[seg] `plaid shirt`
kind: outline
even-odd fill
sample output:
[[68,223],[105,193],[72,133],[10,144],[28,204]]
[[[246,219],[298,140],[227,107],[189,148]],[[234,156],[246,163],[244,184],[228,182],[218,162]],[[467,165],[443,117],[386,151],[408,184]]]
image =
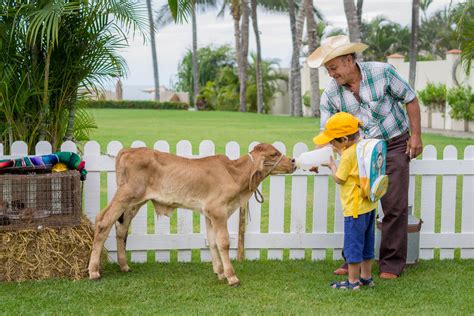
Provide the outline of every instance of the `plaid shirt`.
[[381,138],[387,140],[400,135],[408,130],[408,119],[404,109],[400,103],[406,104],[412,101],[416,96],[415,92],[410,86],[397,72],[392,65],[386,63],[374,62],[357,62],[362,76],[359,91],[360,103],[348,88],[338,85],[336,80],[332,79],[322,95],[320,108],[321,112],[321,129],[323,130],[329,117],[338,112],[347,112],[357,117],[362,123],[361,131],[367,136],[373,138]]

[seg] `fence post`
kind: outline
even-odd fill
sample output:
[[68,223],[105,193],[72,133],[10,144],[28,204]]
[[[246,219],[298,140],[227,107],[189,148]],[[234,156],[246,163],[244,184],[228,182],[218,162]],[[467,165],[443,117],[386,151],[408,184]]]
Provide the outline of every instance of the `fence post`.
[[[463,178],[462,205],[462,215],[461,230],[461,234],[466,233],[474,233],[474,198],[472,192],[472,188],[474,188],[474,175],[464,175]],[[470,161],[474,160],[474,146],[470,145],[465,148],[463,160]],[[461,259],[470,259],[474,258],[474,249],[461,249]]]

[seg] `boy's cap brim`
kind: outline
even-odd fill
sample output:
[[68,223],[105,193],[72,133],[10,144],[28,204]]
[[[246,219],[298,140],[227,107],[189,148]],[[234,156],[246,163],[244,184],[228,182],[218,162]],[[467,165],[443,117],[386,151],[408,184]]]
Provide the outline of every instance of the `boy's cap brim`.
[[327,135],[323,132],[313,138],[313,143],[317,145],[324,145],[330,143],[334,138]]

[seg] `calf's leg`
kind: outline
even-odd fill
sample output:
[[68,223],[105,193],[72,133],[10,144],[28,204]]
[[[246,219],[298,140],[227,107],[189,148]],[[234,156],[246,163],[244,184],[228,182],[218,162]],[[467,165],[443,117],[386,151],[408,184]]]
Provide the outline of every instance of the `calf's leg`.
[[96,279],[100,278],[99,268],[99,264],[101,252],[105,241],[110,231],[112,226],[117,220],[123,212],[123,210],[127,209],[127,205],[119,202],[114,198],[111,202],[102,212],[97,215],[95,225],[94,239],[88,268],[89,272],[89,279]]
[[140,208],[144,203],[140,204],[142,205],[135,206],[125,211],[119,218],[115,223],[116,229],[117,254],[117,258],[120,268],[121,272],[130,272],[131,270],[127,263],[126,248],[126,244],[128,233],[128,231],[131,221],[135,216]]
[[208,242],[211,254],[213,270],[216,275],[217,275],[219,280],[221,280],[225,279],[224,271],[222,263],[220,257],[216,242],[215,234],[213,229],[212,224],[210,219],[206,217],[205,219],[206,221],[206,230]]
[[229,239],[229,235],[227,227],[227,218],[219,218],[212,221],[212,224],[216,239],[217,246],[223,266],[224,270],[224,274],[227,279],[229,285],[233,286],[237,286],[240,282],[236,276],[232,265],[230,261],[229,254],[229,245],[230,247]]

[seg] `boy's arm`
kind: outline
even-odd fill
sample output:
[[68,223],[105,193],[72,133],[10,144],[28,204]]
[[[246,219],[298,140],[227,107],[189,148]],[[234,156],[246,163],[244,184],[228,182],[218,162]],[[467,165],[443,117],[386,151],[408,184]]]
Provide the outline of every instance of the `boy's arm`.
[[345,181],[341,179],[336,176],[337,168],[337,167],[333,158],[334,157],[330,157],[330,161],[327,167],[331,170],[332,176],[335,182],[340,185],[345,183]]

